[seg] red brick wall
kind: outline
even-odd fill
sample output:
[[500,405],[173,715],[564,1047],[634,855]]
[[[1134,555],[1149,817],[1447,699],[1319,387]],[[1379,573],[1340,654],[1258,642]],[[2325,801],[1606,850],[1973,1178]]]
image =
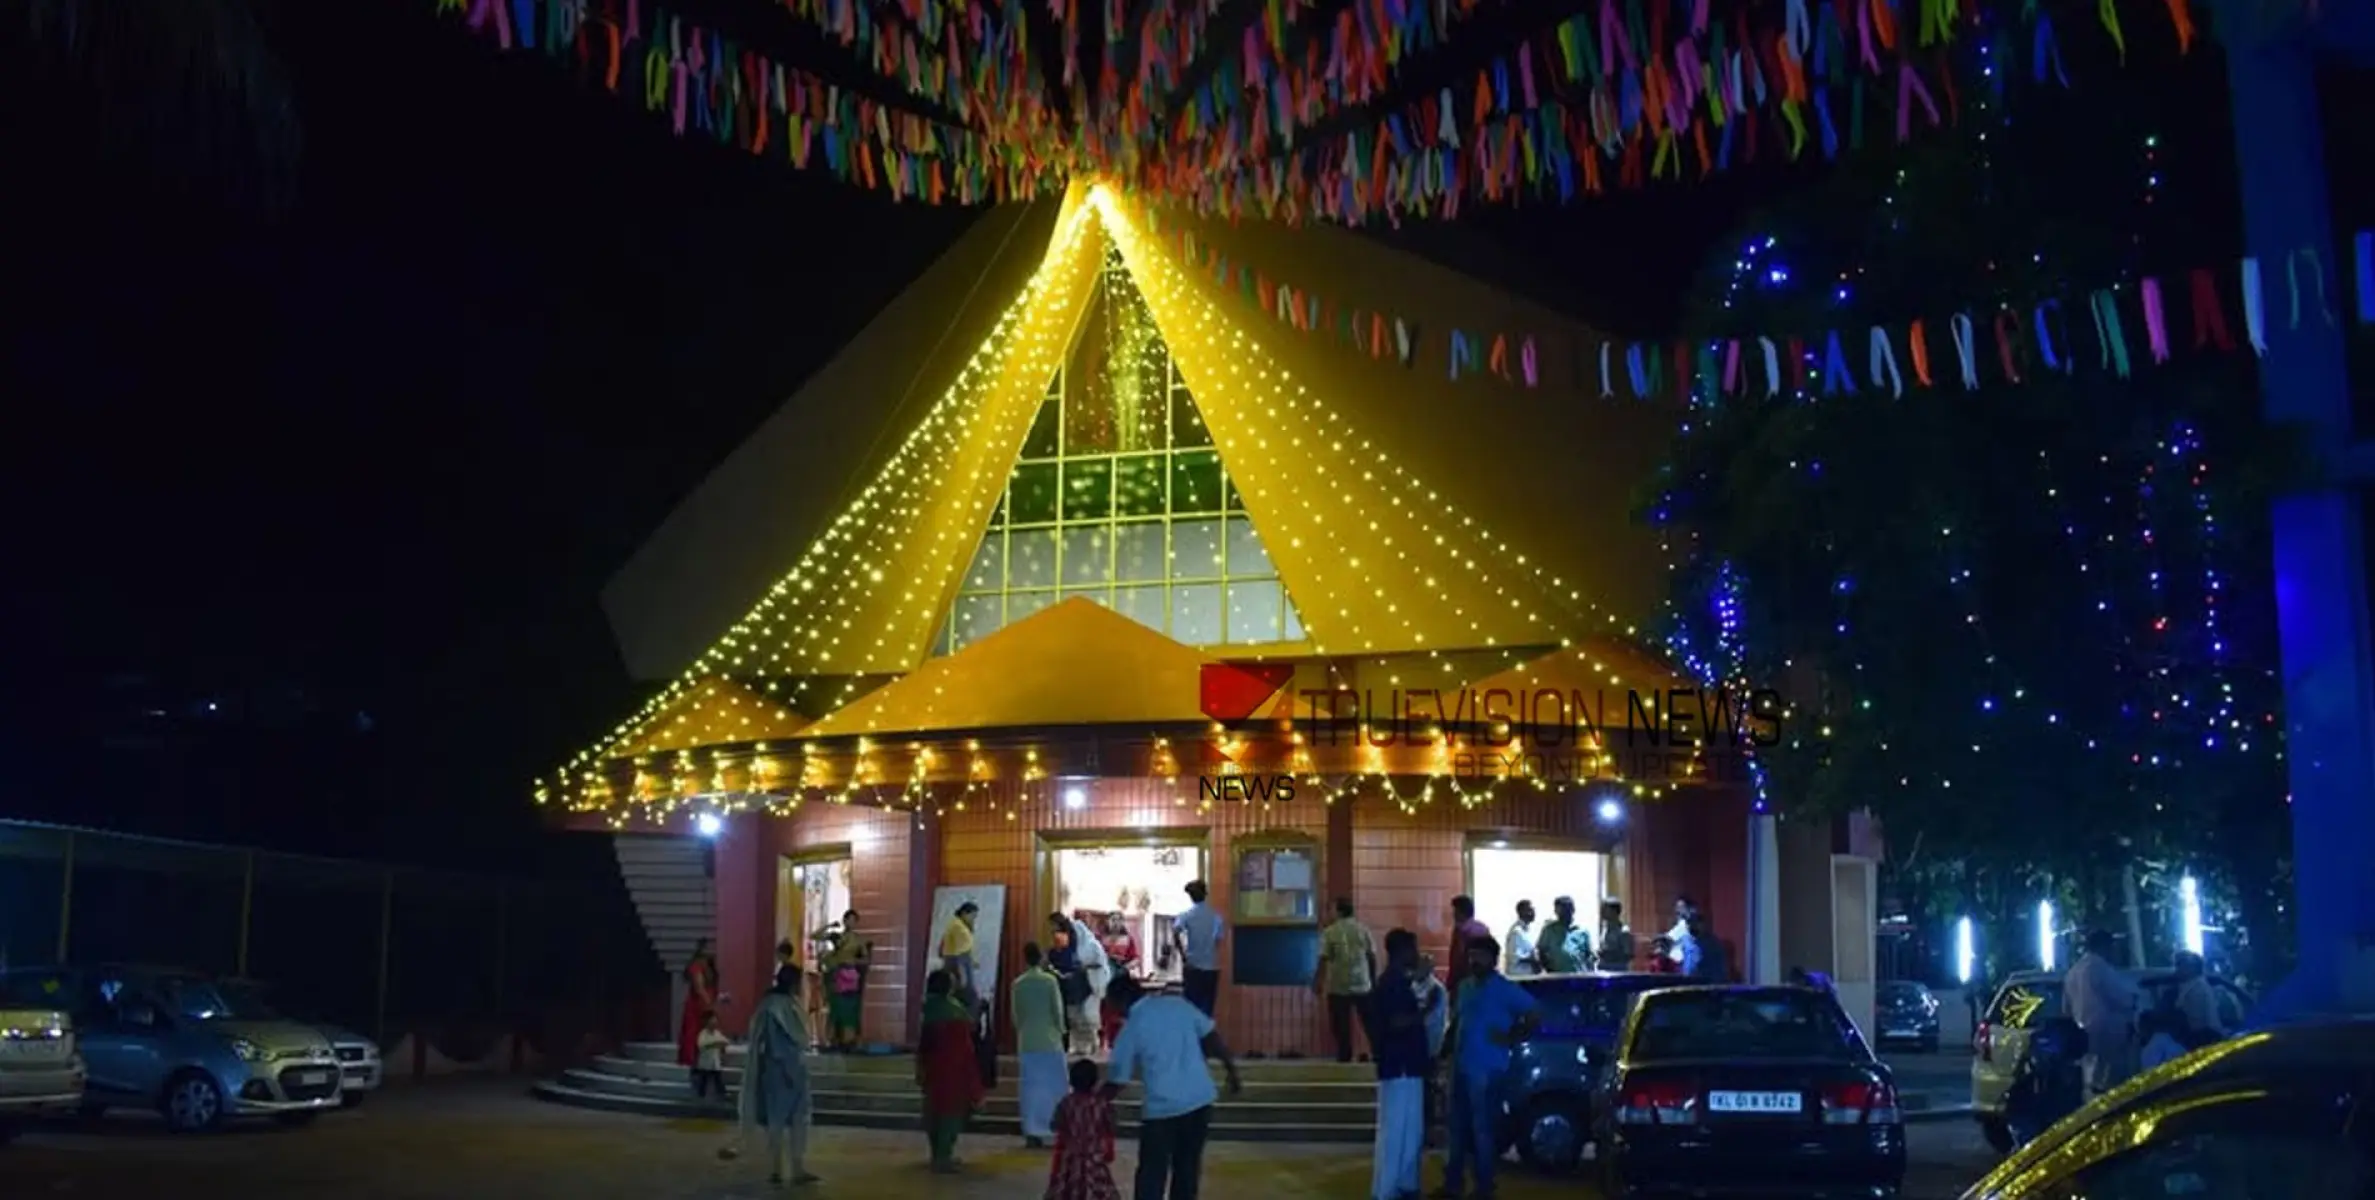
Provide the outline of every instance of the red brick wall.
[[[1124,835],[1142,829],[1200,828],[1209,831],[1208,879],[1214,903],[1225,916],[1232,913],[1232,838],[1261,830],[1293,830],[1326,841],[1326,805],[1298,800],[1277,805],[1227,804],[1199,811],[1193,778],[1181,783],[1158,779],[1104,779],[1082,784],[1090,793],[1088,807],[1068,811],[1057,802],[1061,788],[1055,780],[997,783],[990,794],[943,818],[941,879],[950,884],[1003,883],[1009,891],[997,966],[1008,979],[1019,966],[1023,942],[1039,939],[1051,899],[1036,895],[1036,834],[1041,831],[1111,831]],[[1314,1051],[1325,1013],[1308,987],[1235,987],[1225,951],[1216,1019],[1237,1052]],[[1013,1031],[1001,1004],[999,1014],[1001,1043],[1011,1049]],[[1019,800],[1021,816],[1008,820]]]
[[[852,848],[852,904],[860,913],[860,930],[874,941],[874,966],[867,978],[861,1026],[865,1039],[899,1045],[910,1044],[911,1000],[921,983],[910,979],[916,941],[925,935],[917,929],[911,897],[911,850],[924,839],[917,836],[918,817],[910,812],[811,801],[771,823],[775,833],[773,855],[795,855],[807,849],[846,843]],[[766,865],[767,915],[770,944],[773,940],[775,861],[771,855]],[[923,918],[928,917],[928,892]]]

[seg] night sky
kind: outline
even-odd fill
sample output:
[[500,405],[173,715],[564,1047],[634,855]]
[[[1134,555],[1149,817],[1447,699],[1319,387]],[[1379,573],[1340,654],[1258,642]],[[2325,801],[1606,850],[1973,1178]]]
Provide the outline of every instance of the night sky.
[[[527,781],[630,710],[640,693],[625,677],[595,603],[599,586],[678,499],[966,225],[967,211],[903,206],[719,146],[676,142],[660,122],[530,56],[501,58],[423,0],[257,0],[271,45],[291,77],[303,142],[293,203],[276,209],[253,201],[237,132],[197,143],[53,72],[7,70],[0,105],[35,118],[0,125],[13,218],[0,252],[0,395],[8,399],[7,774],[0,814],[190,837],[414,860],[499,864],[535,827]],[[1760,196],[1805,174],[1768,172],[1481,221],[1426,249],[1624,333],[1666,332],[1709,248]],[[759,45],[812,70],[837,69],[812,46],[767,44]],[[24,59],[23,30],[8,29],[0,62]],[[758,0],[737,0],[759,28],[777,16]],[[158,146],[194,146],[197,152],[161,162]]]

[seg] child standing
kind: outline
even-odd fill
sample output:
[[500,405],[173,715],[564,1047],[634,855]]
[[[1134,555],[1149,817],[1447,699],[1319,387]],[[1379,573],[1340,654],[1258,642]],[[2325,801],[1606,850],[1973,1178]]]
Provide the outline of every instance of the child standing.
[[1100,1072],[1094,1061],[1083,1059],[1073,1061],[1068,1072],[1072,1091],[1058,1103],[1052,1122],[1057,1138],[1045,1200],[1120,1200],[1120,1194],[1109,1169],[1115,1153],[1116,1122],[1112,1102],[1099,1094]]
[[695,1099],[707,1098],[714,1090],[714,1098],[721,1103],[728,1099],[723,1079],[724,1057],[731,1040],[720,1029],[717,1015],[713,1011],[707,1017],[696,1039],[696,1061],[690,1075]]

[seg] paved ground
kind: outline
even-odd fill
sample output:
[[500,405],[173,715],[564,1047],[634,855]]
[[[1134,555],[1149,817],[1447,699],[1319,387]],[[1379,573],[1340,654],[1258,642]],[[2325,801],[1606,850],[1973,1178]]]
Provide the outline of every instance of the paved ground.
[[[479,1196],[509,1200],[718,1200],[769,1195],[760,1165],[717,1158],[730,1132],[721,1122],[668,1122],[565,1108],[530,1100],[520,1080],[397,1086],[356,1112],[335,1114],[302,1131],[260,1125],[200,1139],[169,1136],[153,1120],[113,1117],[95,1127],[43,1129],[0,1151],[0,1196],[126,1198],[197,1193],[255,1200],[463,1200]],[[920,1194],[954,1200],[1037,1197],[1045,1183],[1046,1159],[1003,1140],[970,1139],[961,1150],[970,1168],[961,1178],[936,1177],[923,1170],[921,1136],[863,1130],[819,1129],[813,1167],[826,1182],[801,1194],[818,1198]],[[1206,1195],[1281,1200],[1356,1200],[1367,1195],[1368,1160],[1365,1148],[1220,1144],[1208,1157]],[[1915,1166],[1907,1200],[1955,1197],[1990,1161],[1968,1121],[1914,1125]],[[1531,1178],[1513,1168],[1502,1194],[1510,1200],[1576,1200],[1591,1193],[1574,1181]],[[1116,1172],[1126,1192],[1133,1148],[1124,1142]]]

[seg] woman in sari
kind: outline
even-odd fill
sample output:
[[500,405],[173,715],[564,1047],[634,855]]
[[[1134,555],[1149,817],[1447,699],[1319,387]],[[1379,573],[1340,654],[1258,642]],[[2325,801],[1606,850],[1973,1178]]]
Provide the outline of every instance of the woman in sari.
[[975,1016],[956,996],[953,976],[945,969],[936,969],[928,976],[917,1052],[916,1081],[923,1094],[923,1116],[934,1173],[954,1173],[961,1165],[954,1155],[957,1139],[984,1092],[974,1044]]
[[741,1141],[747,1150],[757,1132],[763,1130],[771,1183],[802,1185],[818,1182],[819,1177],[805,1170],[805,1161],[812,1110],[809,1073],[805,1057],[810,1037],[795,995],[803,978],[796,966],[779,970],[776,983],[752,1017],[739,1102]]
[[866,974],[871,966],[872,942],[858,932],[859,913],[853,909],[845,913],[841,922],[841,938],[829,960],[826,982],[829,989],[828,1012],[831,1046],[845,1052],[856,1048],[860,1040],[863,988]]
[[698,941],[682,973],[688,989],[680,1020],[678,1048],[680,1063],[689,1068],[696,1064],[698,1057],[697,1043],[701,1031],[718,1004],[716,961],[710,940],[705,938]]

